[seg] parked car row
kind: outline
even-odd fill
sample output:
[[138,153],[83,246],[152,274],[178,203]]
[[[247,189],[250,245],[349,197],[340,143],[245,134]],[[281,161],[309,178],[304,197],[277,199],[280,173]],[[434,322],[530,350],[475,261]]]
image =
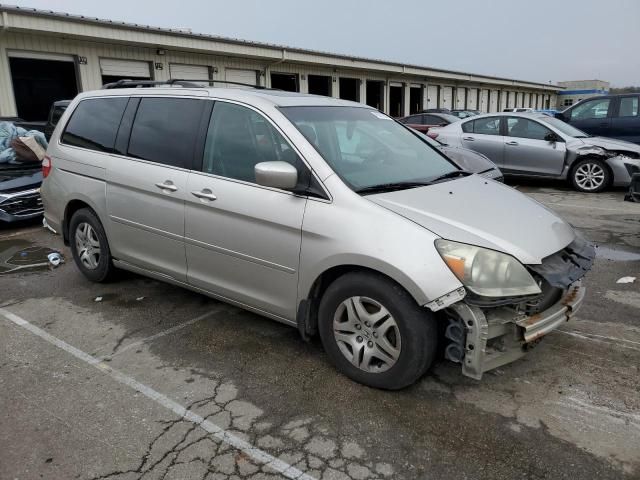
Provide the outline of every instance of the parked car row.
[[349,378],[370,386],[395,390],[411,384],[426,373],[440,348],[447,359],[461,364],[463,374],[479,380],[485,372],[520,358],[544,336],[576,314],[586,295],[580,279],[591,269],[595,251],[569,224],[519,191],[460,168],[446,153],[460,147],[436,145],[426,137],[366,105],[331,98],[255,89],[160,88],[134,88],[82,93],[67,108],[53,134],[43,168],[42,195],[47,223],[69,244],[76,265],[90,281],[106,281],[117,267],[189,288],[296,327],[305,339],[318,334],[331,362]]

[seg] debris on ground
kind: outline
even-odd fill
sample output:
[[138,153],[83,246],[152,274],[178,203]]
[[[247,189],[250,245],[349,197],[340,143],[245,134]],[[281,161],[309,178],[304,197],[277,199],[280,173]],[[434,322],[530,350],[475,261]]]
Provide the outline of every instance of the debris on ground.
[[61,254],[57,252],[53,252],[49,254],[48,253],[47,259],[48,257],[49,262],[54,268],[61,264],[62,263],[64,263],[64,260]]
[[628,276],[627,276],[619,278],[616,283],[619,284],[634,283],[636,279],[636,277]]
[[141,297],[137,297],[136,300],[137,301],[141,301],[146,297],[142,296]]
[[104,299],[103,298],[102,296],[99,296],[94,298],[94,302],[100,302]]

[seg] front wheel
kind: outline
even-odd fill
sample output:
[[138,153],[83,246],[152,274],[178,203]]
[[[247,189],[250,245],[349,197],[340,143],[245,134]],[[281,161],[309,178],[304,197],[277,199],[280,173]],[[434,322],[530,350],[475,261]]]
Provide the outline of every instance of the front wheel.
[[608,187],[611,182],[611,175],[608,168],[602,161],[595,159],[588,158],[579,161],[572,170],[571,177],[571,182],[574,188],[579,191],[589,193],[594,193],[602,191]]
[[354,272],[343,276],[334,281],[327,289],[321,300],[319,310],[319,331],[325,351],[336,368],[353,380],[372,387],[393,390],[405,387],[413,383],[424,374],[432,362],[437,348],[437,331],[436,320],[431,312],[420,307],[404,289],[390,280],[377,274],[365,272]]

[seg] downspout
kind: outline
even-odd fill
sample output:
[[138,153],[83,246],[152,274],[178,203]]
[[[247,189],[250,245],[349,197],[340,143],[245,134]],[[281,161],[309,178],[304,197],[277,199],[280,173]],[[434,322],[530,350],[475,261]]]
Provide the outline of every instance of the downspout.
[[264,86],[267,87],[267,76],[270,75],[271,71],[271,67],[277,65],[282,64],[286,59],[286,49],[282,49],[281,54],[281,58],[278,60],[267,65],[265,69],[265,75]]
[[4,34],[5,32],[9,30],[9,24],[8,13],[5,11],[3,11],[2,14],[2,29],[0,33]]

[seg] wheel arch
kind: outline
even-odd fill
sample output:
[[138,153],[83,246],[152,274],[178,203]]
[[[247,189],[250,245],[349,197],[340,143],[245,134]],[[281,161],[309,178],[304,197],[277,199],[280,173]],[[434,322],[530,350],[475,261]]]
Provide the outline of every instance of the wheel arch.
[[614,172],[608,162],[608,158],[602,155],[598,155],[594,153],[589,153],[584,155],[576,156],[574,160],[570,165],[567,177],[568,181],[573,181],[572,178],[575,171],[578,165],[581,161],[588,160],[597,160],[602,163],[607,170],[609,175],[609,187],[614,181]]
[[426,304],[427,300],[418,286],[408,277],[390,265],[386,268],[378,268],[356,263],[346,263],[344,264],[337,264],[326,268],[316,276],[308,288],[304,288],[301,294],[296,315],[296,321],[299,332],[304,339],[308,340],[317,334],[318,314],[318,308],[320,300],[328,287],[332,283],[338,278],[352,272],[366,272],[376,274],[393,282],[408,292],[418,305]]
[[[68,201],[65,207],[62,222],[62,234],[65,245],[69,245],[69,223],[73,215],[79,210],[83,208],[86,208],[92,211],[100,221],[104,227],[104,223],[98,214],[98,210],[90,198],[78,197],[79,198],[74,198]],[[105,235],[108,235],[105,228]]]

